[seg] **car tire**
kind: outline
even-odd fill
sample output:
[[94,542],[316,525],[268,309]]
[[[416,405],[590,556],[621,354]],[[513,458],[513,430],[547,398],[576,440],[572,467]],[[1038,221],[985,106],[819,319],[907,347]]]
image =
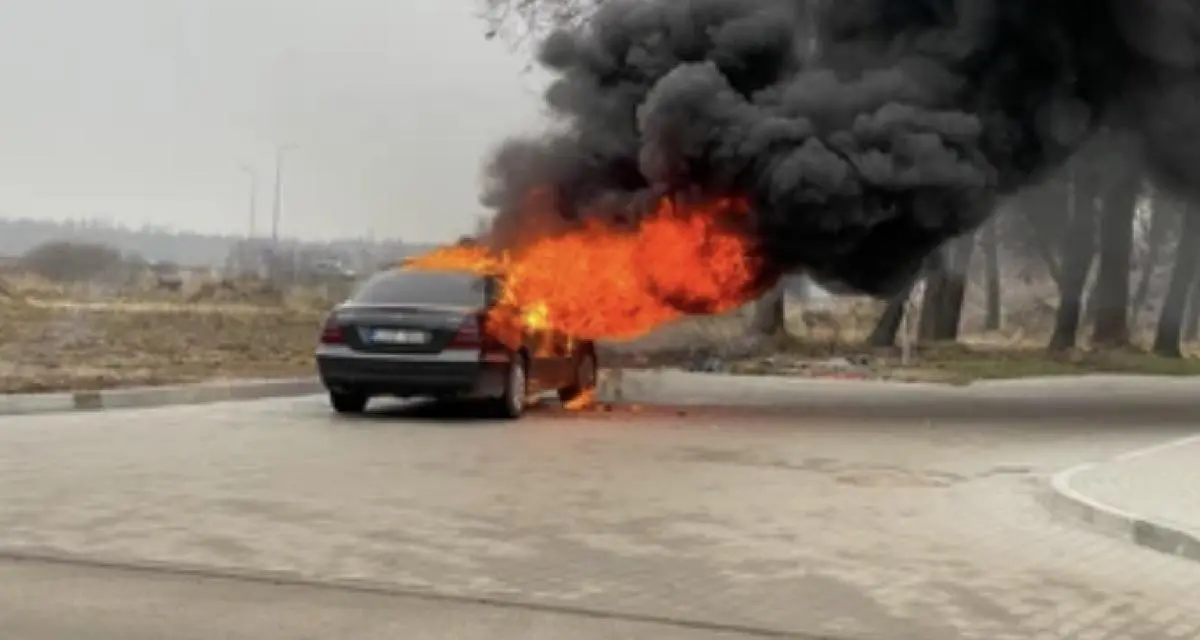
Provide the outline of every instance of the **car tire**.
[[527,399],[528,389],[528,368],[526,359],[521,354],[513,354],[507,371],[502,395],[494,401],[495,414],[502,419],[514,420],[518,419],[523,415]]
[[571,385],[558,390],[558,396],[564,405],[577,399],[585,393],[592,390],[596,387],[598,375],[597,361],[594,353],[590,351],[585,351],[577,358],[573,381]]
[[364,412],[369,400],[368,396],[359,392],[331,391],[329,395],[331,404],[335,412],[342,414],[360,414]]

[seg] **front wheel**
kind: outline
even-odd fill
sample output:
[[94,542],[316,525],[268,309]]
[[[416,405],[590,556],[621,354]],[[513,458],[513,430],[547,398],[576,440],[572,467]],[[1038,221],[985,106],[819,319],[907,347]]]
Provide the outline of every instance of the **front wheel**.
[[365,409],[369,399],[365,394],[357,392],[341,391],[330,391],[330,402],[335,411],[340,414],[361,414]]

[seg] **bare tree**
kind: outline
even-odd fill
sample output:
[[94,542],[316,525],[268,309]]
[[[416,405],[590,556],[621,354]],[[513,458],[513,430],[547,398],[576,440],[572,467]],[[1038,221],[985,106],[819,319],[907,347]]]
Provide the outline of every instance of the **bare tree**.
[[950,257],[942,297],[939,304],[936,339],[946,341],[957,340],[960,332],[962,313],[968,282],[968,275],[976,247],[976,239],[974,234],[968,234],[953,240],[949,244]]
[[1149,299],[1151,284],[1158,269],[1167,240],[1178,230],[1174,228],[1179,217],[1158,193],[1151,190],[1147,195],[1148,206],[1146,220],[1147,227],[1144,237],[1144,255],[1141,259],[1137,285],[1134,290],[1131,312],[1132,321],[1136,324],[1140,314],[1145,309]]
[[580,23],[607,0],[484,0],[484,17],[489,25],[486,34],[487,39],[500,38],[519,46],[525,44],[531,39],[535,39],[556,28]]
[[1099,218],[1099,264],[1094,293],[1094,316],[1093,345],[1105,347],[1126,346],[1130,339],[1129,315],[1134,216],[1139,199],[1144,189],[1142,167],[1132,152],[1129,138],[1109,134],[1100,136],[1097,143],[1082,156],[1084,170],[1077,177],[1088,184],[1089,190],[1095,194]]
[[885,348],[895,346],[897,336],[902,325],[904,316],[907,310],[907,304],[920,278],[919,276],[912,279],[907,286],[889,300],[867,341],[868,345],[874,347]]
[[1093,182],[1079,178],[1087,165],[1077,158],[1068,163],[1062,172],[1041,184],[1017,195],[1011,203],[1012,223],[1005,227],[1005,240],[1026,255],[1041,262],[1057,289],[1059,300],[1054,319],[1053,332],[1048,345],[1051,352],[1077,347],[1083,309],[1084,291],[1096,255],[1096,214],[1091,189]]
[[928,271],[917,337],[923,341],[955,341],[958,336],[970,262],[974,252],[975,240],[974,235],[967,235],[947,242],[940,248]]
[[1127,345],[1130,339],[1129,312],[1133,212],[1137,194],[1135,189],[1119,185],[1109,197],[1102,199],[1100,206],[1100,222],[1099,267],[1095,290],[1095,319],[1093,341],[1096,346],[1117,347]]
[[1194,342],[1200,338],[1200,273],[1193,283],[1185,316],[1182,341],[1186,342]]
[[1200,255],[1196,252],[1200,245],[1200,211],[1188,210],[1184,215],[1182,232],[1166,297],[1160,315],[1153,347],[1154,353],[1167,357],[1182,358],[1181,343],[1189,297],[1197,277],[1197,267],[1200,262]]
[[1083,308],[1083,292],[1096,255],[1096,213],[1086,194],[1080,194],[1073,170],[1069,168],[1066,176],[1064,209],[1067,217],[1067,225],[1059,240],[1057,268],[1052,269],[1059,292],[1059,303],[1055,318],[1054,330],[1049,343],[1050,351],[1060,351],[1075,348],[1078,343],[1078,334]]

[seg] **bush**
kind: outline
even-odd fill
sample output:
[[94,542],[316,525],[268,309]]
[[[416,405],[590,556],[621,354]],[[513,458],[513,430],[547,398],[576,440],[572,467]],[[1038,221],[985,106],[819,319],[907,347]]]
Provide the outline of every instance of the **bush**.
[[33,248],[20,259],[20,265],[23,269],[55,282],[64,283],[95,281],[111,274],[123,266],[123,257],[119,251],[111,247],[101,244],[52,241]]

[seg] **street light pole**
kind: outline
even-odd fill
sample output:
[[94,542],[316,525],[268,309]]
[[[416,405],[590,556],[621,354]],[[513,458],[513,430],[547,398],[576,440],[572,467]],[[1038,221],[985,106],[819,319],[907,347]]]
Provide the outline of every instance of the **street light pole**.
[[276,146],[275,161],[275,176],[271,236],[269,275],[272,281],[278,283],[281,276],[281,258],[279,250],[281,216],[282,208],[282,187],[283,163],[285,152],[294,148],[294,145],[284,144]]
[[283,202],[283,153],[291,149],[295,149],[295,145],[289,144],[282,144],[275,147],[275,200],[271,208],[271,249],[270,254],[271,258],[270,273],[272,281],[277,281],[280,276],[280,220],[282,216]]
[[281,221],[283,163],[285,152],[296,147],[293,145],[281,145],[276,147],[274,193],[272,219],[272,245],[278,245],[279,239],[279,229]]
[[248,230],[247,239],[253,239],[256,231],[257,201],[258,176],[256,171],[251,167],[243,164],[242,169],[249,177],[250,182],[249,193]]

